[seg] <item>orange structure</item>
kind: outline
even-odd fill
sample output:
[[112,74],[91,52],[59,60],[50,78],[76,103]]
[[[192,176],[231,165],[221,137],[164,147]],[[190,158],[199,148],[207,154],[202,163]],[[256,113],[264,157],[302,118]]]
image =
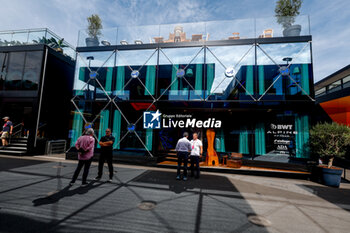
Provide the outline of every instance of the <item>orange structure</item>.
[[324,102],[320,103],[321,106],[329,116],[332,120],[340,124],[344,124],[350,126],[350,96],[346,96],[346,97],[339,98]]
[[218,156],[214,148],[215,131],[212,129],[208,129],[206,133],[208,142],[207,156],[206,159],[207,166],[215,166],[219,165],[219,161]]

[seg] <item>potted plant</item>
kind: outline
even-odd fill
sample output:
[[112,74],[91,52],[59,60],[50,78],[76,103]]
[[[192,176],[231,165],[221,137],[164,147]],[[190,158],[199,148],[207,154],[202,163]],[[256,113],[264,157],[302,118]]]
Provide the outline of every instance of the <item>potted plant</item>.
[[33,43],[40,44],[45,44],[56,50],[58,52],[63,53],[63,48],[68,46],[63,43],[64,39],[65,38],[59,39],[61,40],[56,40],[56,39],[52,37],[49,39],[43,36],[44,37],[37,39],[39,40],[33,40]]
[[[347,126],[338,124],[333,122],[334,123],[319,123],[314,126],[310,131],[310,147],[312,155],[316,158],[320,158],[323,162],[319,166],[324,184],[330,186],[339,187],[343,170],[342,168],[334,167],[333,164],[334,157],[341,158],[345,157],[346,153],[347,147],[350,143],[350,128]],[[327,165],[323,165],[323,163],[327,163]]]
[[90,36],[84,40],[86,40],[86,45],[89,46],[98,46],[99,44],[99,36],[101,36],[102,35],[101,30],[103,28],[101,19],[100,18],[96,13],[94,16],[94,14],[87,18],[88,22],[87,34]]
[[283,36],[287,37],[290,36],[300,36],[301,29],[301,25],[295,24],[297,25],[292,25],[295,21],[295,17],[299,15],[300,14],[299,10],[301,6],[302,2],[301,0],[278,0],[276,4],[275,11],[275,15],[277,18],[277,22],[282,25],[283,29],[284,28],[283,32]]
[[64,38],[61,39],[57,41],[56,39],[52,37],[50,40],[49,46],[56,50],[58,52],[63,53],[63,49],[64,47],[68,47],[67,45],[63,44]]

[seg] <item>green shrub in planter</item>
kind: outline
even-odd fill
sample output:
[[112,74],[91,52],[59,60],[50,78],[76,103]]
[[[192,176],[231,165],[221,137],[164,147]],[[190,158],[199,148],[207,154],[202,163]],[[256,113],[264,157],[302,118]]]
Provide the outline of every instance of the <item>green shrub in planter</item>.
[[277,22],[282,25],[283,29],[284,27],[283,34],[285,36],[300,36],[301,29],[301,25],[293,25],[295,21],[295,17],[299,15],[300,13],[300,9],[302,4],[302,0],[278,0],[276,3],[275,11],[275,15],[277,18]]
[[98,46],[99,44],[99,38],[102,34],[101,29],[103,28],[101,19],[98,14],[93,14],[87,18],[88,24],[87,33],[89,36],[90,37],[86,38],[86,45],[89,46]]
[[342,171],[343,170],[339,168],[333,167],[333,161],[335,157],[344,158],[347,152],[346,150],[350,144],[350,129],[348,126],[342,125],[335,123],[317,123],[310,131],[310,147],[312,155],[317,158],[321,158],[323,162],[327,162],[329,164],[326,166],[320,166],[322,170],[324,183],[327,185],[339,187]]

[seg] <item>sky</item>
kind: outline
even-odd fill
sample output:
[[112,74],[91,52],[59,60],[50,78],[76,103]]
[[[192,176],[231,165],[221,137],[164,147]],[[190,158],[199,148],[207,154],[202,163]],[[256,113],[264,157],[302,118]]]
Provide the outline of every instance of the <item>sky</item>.
[[[276,0],[129,0],[119,0],[115,1],[109,0],[1,0],[0,31],[5,30],[36,28],[48,28],[73,45],[77,45],[79,30],[87,27],[87,17],[92,14],[99,14],[102,20],[105,29],[126,26],[169,24],[192,22],[230,20],[241,19],[273,17]],[[310,15],[311,33],[313,37],[312,48],[313,54],[314,76],[315,82],[350,64],[350,13],[349,0],[303,0],[301,15]]]

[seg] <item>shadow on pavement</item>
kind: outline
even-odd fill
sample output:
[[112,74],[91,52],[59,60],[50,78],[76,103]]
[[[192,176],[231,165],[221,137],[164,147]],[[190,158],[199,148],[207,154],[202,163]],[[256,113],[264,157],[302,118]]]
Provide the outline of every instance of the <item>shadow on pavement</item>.
[[[260,226],[258,228],[248,221],[248,217],[257,215],[251,206],[246,202],[244,197],[237,197],[233,198],[227,194],[231,193],[239,193],[239,191],[231,181],[227,177],[207,174],[202,174],[200,178],[196,179],[191,177],[186,181],[180,180],[176,180],[176,173],[164,171],[146,171],[137,177],[127,186],[141,201],[143,197],[131,188],[135,186],[150,189],[156,189],[160,187],[156,185],[167,185],[171,191],[177,194],[187,192],[189,192],[198,197],[195,214],[194,228],[194,232],[238,232],[249,231],[262,233],[267,231],[266,227]],[[159,214],[155,208],[153,212],[156,218],[162,220],[163,224],[167,227],[167,231],[172,232],[177,231],[177,227],[172,227],[172,218],[163,214]],[[169,201],[174,203],[178,202],[180,205],[187,202],[186,196],[180,195],[179,199],[172,197],[157,204],[164,204]],[[231,217],[233,221],[227,221],[227,216]],[[214,222],[208,220],[212,218],[217,220]],[[188,203],[189,207],[193,203]],[[183,217],[186,218],[185,212]],[[224,195],[221,191],[225,191]]]
[[16,168],[29,166],[46,163],[50,163],[46,161],[31,160],[14,158],[5,158],[1,157],[0,160],[0,171],[5,171],[10,170]]
[[[350,211],[350,193],[350,189],[338,188],[330,187],[326,186],[308,185],[301,185],[304,187],[315,195],[325,200],[342,208],[347,211]],[[341,205],[349,205],[348,209],[346,209]]]
[[154,184],[169,185],[169,190],[170,190],[176,193],[181,193],[188,190],[195,189],[217,190],[221,191],[225,191],[238,192],[238,191],[230,181],[226,177],[214,175],[202,175],[198,180],[192,177],[188,177],[188,181],[178,180],[175,179],[176,173],[172,172],[158,171],[147,171],[134,179],[133,182],[136,182]]
[[53,194],[46,197],[36,199],[32,201],[34,206],[38,206],[50,204],[58,202],[61,199],[65,197],[72,196],[78,194],[85,194],[90,190],[99,186],[103,184],[104,183],[100,183],[96,185],[94,185],[95,181],[91,182],[85,187],[79,187],[71,190],[70,188],[72,188],[71,186],[67,186],[63,189]]
[[39,221],[32,218],[28,218],[24,216],[17,215],[6,213],[0,213],[0,231],[3,232],[11,233],[26,232],[45,232],[40,230],[48,229],[49,225],[50,224],[43,222]]

